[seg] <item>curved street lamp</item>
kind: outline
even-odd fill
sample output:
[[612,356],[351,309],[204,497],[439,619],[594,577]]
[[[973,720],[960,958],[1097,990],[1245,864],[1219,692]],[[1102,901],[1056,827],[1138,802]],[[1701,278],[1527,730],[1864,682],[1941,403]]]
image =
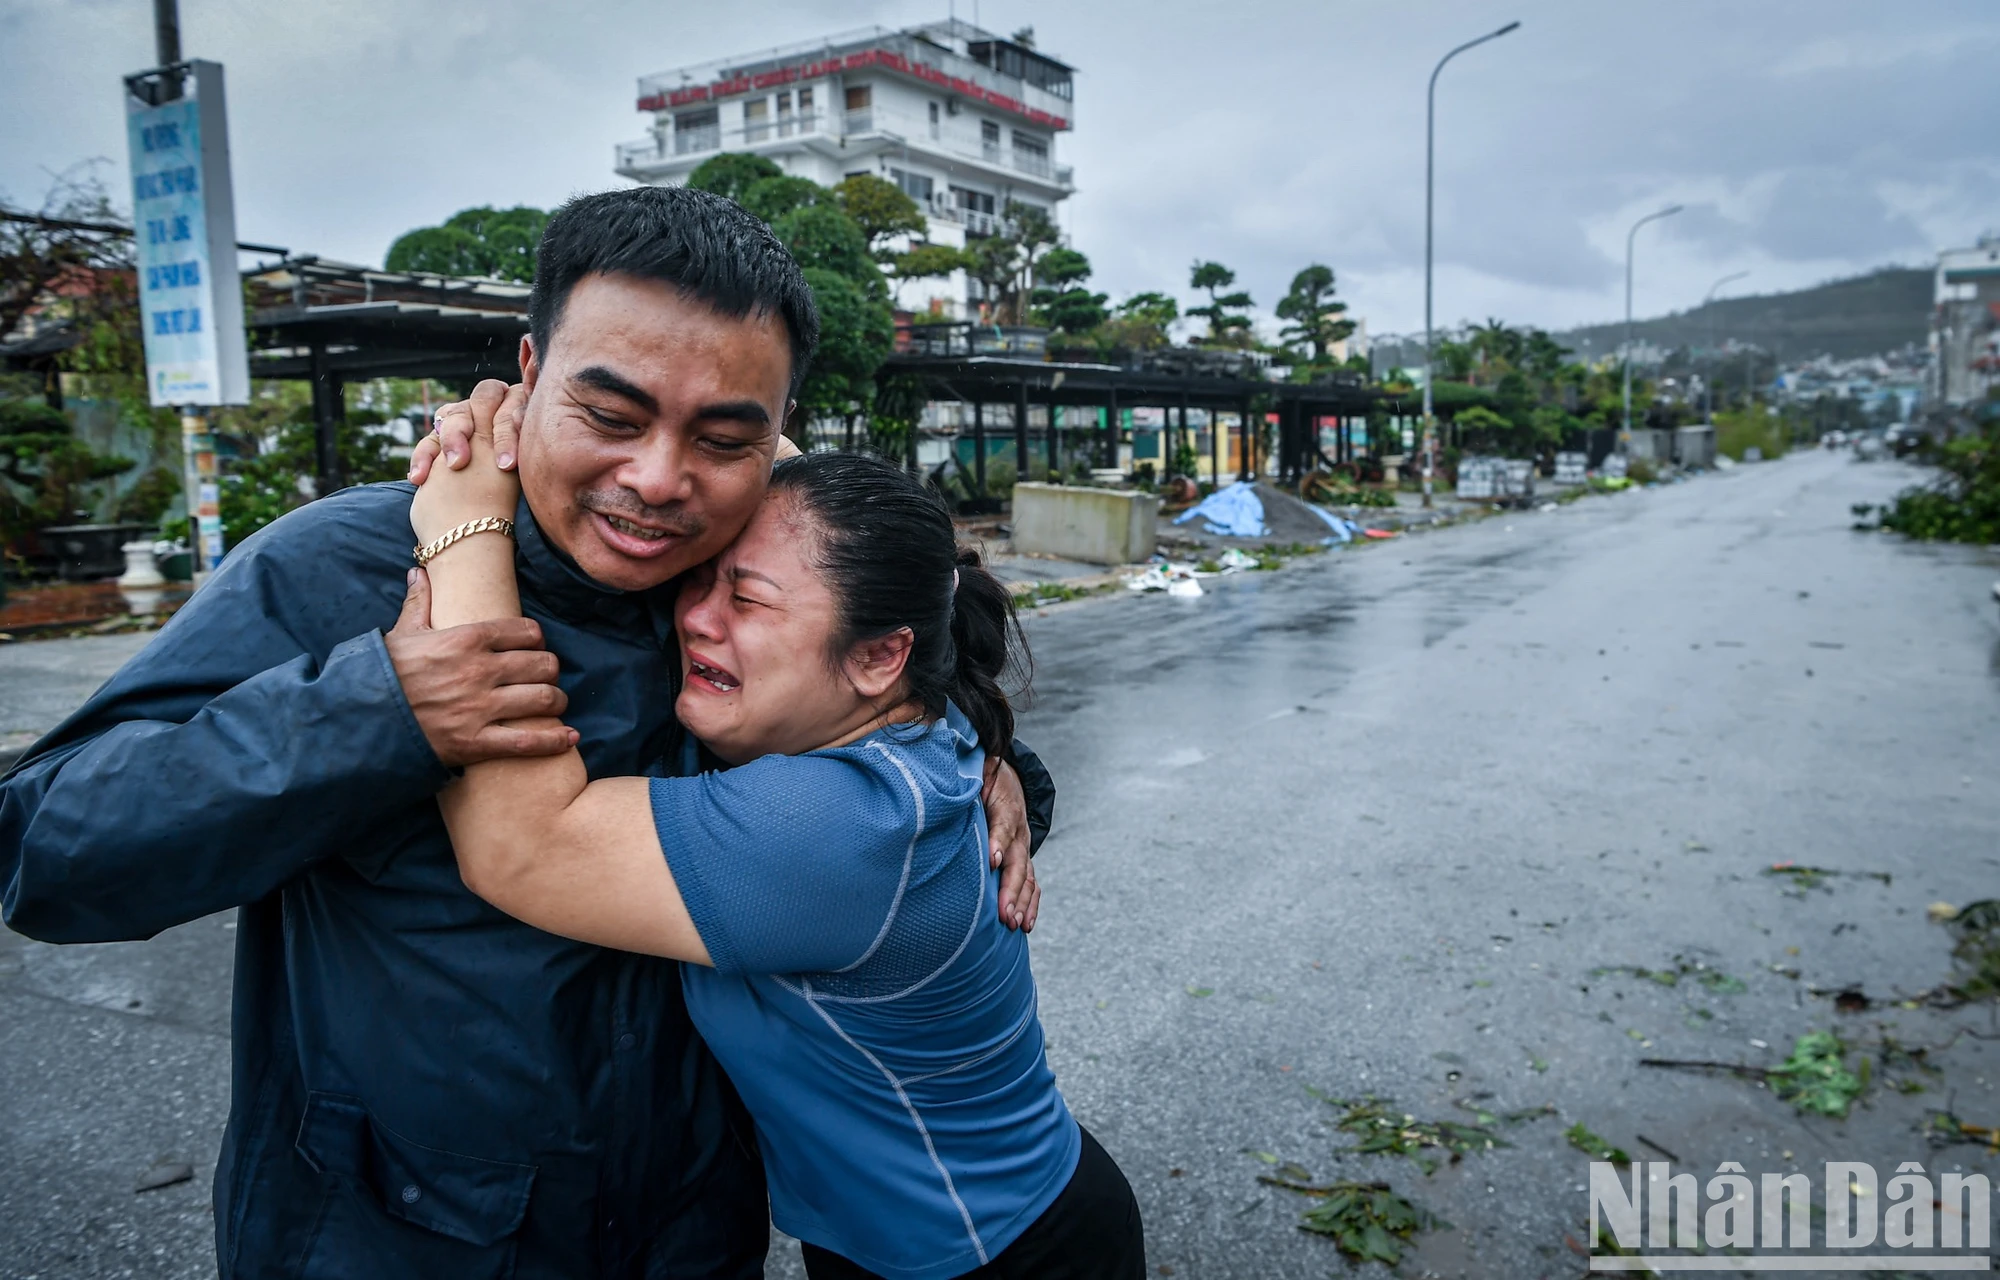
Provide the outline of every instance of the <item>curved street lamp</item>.
[[[1727,275],[1717,280],[1710,288],[1705,296],[1702,304],[1704,308],[1710,304],[1719,290],[1725,285],[1747,277],[1751,271],[1745,270]],[[1713,425],[1712,391],[1713,377],[1704,378],[1704,419],[1708,424]],[[1713,366],[1714,361],[1713,350],[1716,345],[1716,325],[1713,315],[1710,319],[1710,333],[1712,353],[1711,362]]]
[[1426,167],[1425,309],[1425,353],[1423,399],[1423,466],[1422,477],[1423,507],[1432,506],[1432,479],[1435,468],[1436,443],[1433,419],[1432,376],[1433,341],[1432,294],[1434,149],[1435,90],[1439,74],[1452,58],[1478,45],[1512,32],[1522,24],[1514,21],[1494,31],[1452,49],[1437,64],[1429,80],[1427,104]]
[[1631,356],[1633,315],[1633,256],[1636,233],[1643,225],[1682,212],[1683,206],[1675,204],[1643,217],[1636,222],[1628,233],[1625,278],[1625,341],[1622,362],[1624,366],[1623,387],[1623,430],[1621,435],[1619,453],[1629,452],[1631,426]]

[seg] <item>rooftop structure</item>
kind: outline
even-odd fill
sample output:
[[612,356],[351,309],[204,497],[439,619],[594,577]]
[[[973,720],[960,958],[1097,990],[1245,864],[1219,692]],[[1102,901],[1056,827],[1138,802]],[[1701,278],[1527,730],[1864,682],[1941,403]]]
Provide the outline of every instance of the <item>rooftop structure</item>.
[[1028,29],[1009,39],[956,19],[893,31],[878,27],[641,78],[637,108],[653,116],[650,136],[617,147],[614,168],[623,176],[654,185],[681,184],[699,164],[723,150],[763,154],[789,173],[830,186],[854,174],[874,174],[903,188],[931,220],[931,240],[953,245],[995,231],[1010,200],[1051,211],[1074,190],[1072,169],[1056,162],[1056,139],[1074,126],[1073,68],[1035,49]]

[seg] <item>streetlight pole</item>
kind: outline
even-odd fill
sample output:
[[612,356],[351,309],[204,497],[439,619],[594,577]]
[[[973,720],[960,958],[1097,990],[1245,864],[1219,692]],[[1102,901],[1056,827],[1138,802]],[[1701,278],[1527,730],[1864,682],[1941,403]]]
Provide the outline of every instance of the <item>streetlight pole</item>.
[[1683,207],[1676,203],[1639,219],[1628,233],[1625,278],[1625,336],[1623,356],[1623,428],[1618,452],[1625,453],[1629,451],[1631,431],[1631,356],[1633,317],[1633,258],[1636,233],[1646,223],[1677,214]]
[[1425,357],[1422,413],[1424,435],[1422,481],[1423,507],[1432,506],[1432,490],[1436,451],[1435,425],[1433,419],[1433,305],[1434,149],[1435,91],[1439,74],[1453,57],[1478,45],[1512,32],[1522,24],[1514,21],[1494,31],[1452,49],[1436,65],[1430,78],[1427,96],[1426,145],[1426,227],[1425,250]]
[[[1716,294],[1723,286],[1748,276],[1750,272],[1746,270],[1733,273],[1718,280],[1713,284],[1701,304],[1706,308],[1714,299]],[[1712,389],[1714,377],[1704,378],[1704,420],[1713,427],[1713,408]],[[1712,367],[1715,363],[1713,352],[1716,345],[1716,334],[1717,326],[1712,315],[1710,321],[1712,360]]]

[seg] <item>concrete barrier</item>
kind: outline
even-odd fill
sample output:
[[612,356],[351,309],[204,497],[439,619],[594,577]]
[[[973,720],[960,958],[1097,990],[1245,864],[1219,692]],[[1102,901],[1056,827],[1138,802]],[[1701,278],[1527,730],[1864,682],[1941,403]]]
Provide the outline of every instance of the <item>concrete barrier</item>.
[[1128,491],[1020,482],[1013,488],[1012,543],[1017,551],[1109,565],[1137,563],[1150,557],[1155,551],[1159,502],[1157,495]]

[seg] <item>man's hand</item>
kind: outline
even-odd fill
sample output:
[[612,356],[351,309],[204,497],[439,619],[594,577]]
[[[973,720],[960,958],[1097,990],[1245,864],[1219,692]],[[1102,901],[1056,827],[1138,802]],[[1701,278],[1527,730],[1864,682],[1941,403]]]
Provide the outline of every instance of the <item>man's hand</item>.
[[465,467],[472,457],[471,440],[475,433],[486,432],[493,437],[496,465],[504,472],[516,467],[519,434],[529,396],[523,384],[510,385],[494,378],[479,382],[468,400],[444,405],[433,416],[433,434],[419,441],[412,451],[408,478],[421,486],[428,477],[436,458],[442,453],[447,467],[456,471]]
[[562,715],[567,697],[556,684],[560,661],[544,649],[540,626],[525,618],[500,619],[439,630],[430,628],[430,593],[427,575],[413,568],[402,616],[386,638],[388,652],[407,700],[432,749],[443,763],[452,769],[491,759],[559,755],[576,745],[579,736],[569,727],[519,728],[503,722]]
[[1038,915],[1040,891],[1032,865],[1026,803],[1018,773],[1002,759],[989,755],[985,765],[982,798],[988,820],[991,864],[1002,871],[999,893],[1000,920],[1008,927],[1032,931]]

